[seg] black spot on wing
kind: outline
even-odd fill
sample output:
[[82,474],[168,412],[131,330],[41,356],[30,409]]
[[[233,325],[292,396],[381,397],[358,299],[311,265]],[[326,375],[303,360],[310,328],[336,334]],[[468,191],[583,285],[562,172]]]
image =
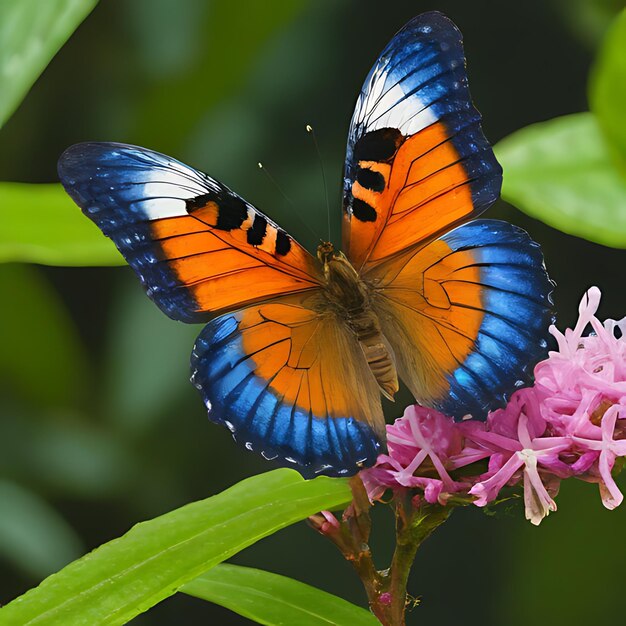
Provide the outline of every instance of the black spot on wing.
[[247,203],[237,196],[233,195],[224,195],[216,200],[219,209],[216,226],[215,227],[220,230],[224,230],[228,231],[240,228],[242,224],[248,217],[248,207]]
[[205,194],[190,198],[185,201],[187,213],[191,213],[196,210],[200,209],[204,207],[210,202],[215,200],[215,194]]
[[356,161],[373,161],[380,162],[387,161],[393,157],[404,140],[402,133],[398,129],[388,128],[382,128],[366,134],[357,141],[354,147],[354,157]]
[[247,231],[247,242],[252,245],[258,246],[262,243],[266,233],[267,227],[267,220],[262,216],[257,214],[254,219],[252,227]]
[[386,184],[384,176],[379,172],[374,171],[368,168],[360,168],[357,173],[357,181],[363,188],[378,192],[382,192],[385,188],[385,184]]
[[362,200],[354,197],[352,204],[352,212],[355,217],[359,220],[363,222],[372,222],[376,221],[377,215],[376,210],[371,206]]
[[289,253],[291,246],[291,240],[284,231],[278,229],[277,234],[275,249],[276,253],[283,256]]

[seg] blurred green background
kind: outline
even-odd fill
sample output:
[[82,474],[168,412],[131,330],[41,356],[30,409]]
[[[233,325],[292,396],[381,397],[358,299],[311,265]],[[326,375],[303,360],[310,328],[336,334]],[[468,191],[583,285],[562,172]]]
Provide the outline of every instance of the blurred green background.
[[[99,140],[130,142],[172,154],[221,180],[264,211],[312,249],[317,241],[301,223],[302,218],[320,237],[327,233],[324,194],[316,153],[304,125],[315,127],[329,183],[333,240],[339,241],[339,192],[347,129],[358,89],[375,58],[392,35],[414,15],[433,8],[445,12],[463,31],[472,94],[492,143],[529,124],[587,109],[587,75],[604,30],[624,2],[612,0],[528,0],[524,2],[469,1],[277,0],[268,3],[195,0],[102,0],[50,65],[0,134],[0,181],[55,182],[57,156],[74,141]],[[200,399],[188,381],[188,356],[199,329],[170,321],[153,306],[128,268],[66,268],[0,264],[3,303],[0,321],[0,604],[8,601],[82,553],[125,532],[132,524],[217,492],[247,476],[270,469],[270,465],[235,445],[227,431],[209,423]],[[626,510],[604,511],[595,486],[567,481],[558,499],[559,509],[537,529],[524,520],[521,508],[490,518],[474,507],[457,511],[420,551],[409,590],[423,599],[407,623],[500,625],[609,623],[621,619],[620,597],[625,547]],[[555,295],[561,328],[574,322],[580,295],[593,283],[603,290],[600,318],[626,314],[625,253],[561,233],[500,202],[488,213],[525,227],[543,247],[549,272],[558,285]],[[233,560],[294,577],[364,605],[359,580],[329,544],[301,523],[260,542]],[[203,623],[244,624],[247,620],[193,598],[177,594],[134,621],[139,624]],[[388,510],[378,506],[373,544],[385,567],[392,540]],[[296,205],[298,215],[256,166],[261,160]],[[387,407],[390,418],[399,416],[403,406]]]

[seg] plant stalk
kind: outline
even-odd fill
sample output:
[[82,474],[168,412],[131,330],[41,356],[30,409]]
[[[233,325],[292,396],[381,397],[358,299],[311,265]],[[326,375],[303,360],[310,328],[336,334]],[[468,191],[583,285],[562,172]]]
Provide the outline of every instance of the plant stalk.
[[322,514],[310,518],[311,525],[331,540],[341,552],[346,560],[352,565],[363,584],[371,611],[384,626],[405,626],[405,616],[407,604],[407,581],[417,550],[424,540],[442,523],[447,519],[454,507],[428,504],[417,499],[412,499],[409,492],[396,492],[392,501],[396,518],[396,545],[390,568],[386,570],[376,570],[369,542],[371,523],[369,512],[371,506],[361,479],[357,474],[350,482],[354,500],[344,513],[340,523],[333,518],[332,525]]
[[390,595],[389,617],[388,626],[404,626],[407,603],[407,584],[411,568],[414,562],[417,551],[425,539],[429,537],[435,529],[447,519],[453,508],[436,505],[422,504],[416,508],[409,497],[402,494],[397,496],[395,500],[396,516],[396,545],[388,577],[388,591]]

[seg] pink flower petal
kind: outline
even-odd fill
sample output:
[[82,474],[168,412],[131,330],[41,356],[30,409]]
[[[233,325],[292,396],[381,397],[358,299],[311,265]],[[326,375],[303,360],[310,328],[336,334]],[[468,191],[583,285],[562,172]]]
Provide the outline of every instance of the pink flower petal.
[[514,453],[507,461],[498,472],[488,479],[482,482],[477,483],[469,490],[469,494],[476,496],[474,504],[481,507],[486,505],[489,502],[495,500],[500,491],[511,479],[517,470],[523,465],[523,461]]
[[550,511],[556,511],[556,504],[547,491],[542,481],[538,471],[537,455],[533,450],[525,449],[517,453],[518,457],[522,460],[525,466],[524,473],[524,495],[526,519],[535,525],[539,525],[543,518],[548,515]]

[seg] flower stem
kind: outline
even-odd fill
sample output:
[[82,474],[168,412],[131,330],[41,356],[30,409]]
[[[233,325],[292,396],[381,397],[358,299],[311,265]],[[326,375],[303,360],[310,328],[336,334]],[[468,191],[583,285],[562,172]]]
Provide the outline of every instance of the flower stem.
[[408,497],[404,494],[398,494],[395,499],[396,515],[396,545],[388,577],[388,593],[390,594],[389,619],[389,626],[403,626],[405,622],[405,613],[407,602],[407,582],[416,553],[423,541],[442,523],[446,520],[452,511],[452,507],[423,504],[416,508]]
[[328,523],[328,516],[320,515],[309,518],[310,524],[333,542],[356,571],[363,584],[371,610],[383,626],[404,626],[407,601],[407,584],[409,575],[417,550],[423,541],[442,523],[447,519],[454,507],[434,505],[421,502],[418,506],[406,491],[396,493],[393,500],[396,518],[396,546],[390,568],[386,570],[376,570],[369,544],[371,521],[369,514],[370,503],[360,478],[357,474],[350,482],[354,500],[344,513],[341,524],[332,516],[333,523]]

